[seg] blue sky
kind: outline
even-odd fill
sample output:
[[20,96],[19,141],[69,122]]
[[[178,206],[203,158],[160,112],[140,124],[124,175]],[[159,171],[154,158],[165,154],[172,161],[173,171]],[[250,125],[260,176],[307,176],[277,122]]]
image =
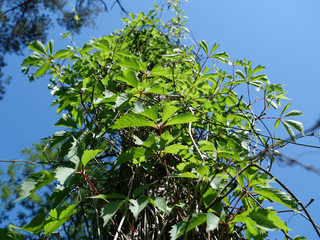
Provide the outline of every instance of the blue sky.
[[[320,13],[320,1],[316,0],[241,0],[189,0],[189,4],[183,4],[188,20],[187,26],[197,40],[205,40],[212,45],[216,43],[221,44],[219,50],[228,52],[232,60],[245,58],[252,61],[256,65],[260,64],[267,68],[265,72],[271,82],[284,84],[292,103],[291,109],[298,109],[302,111],[304,116],[298,120],[303,122],[306,128],[312,127],[320,117],[319,99],[320,77],[318,72],[320,64]],[[6,58],[8,66],[4,71],[13,77],[12,83],[8,87],[4,100],[0,101],[0,111],[2,116],[0,120],[1,135],[0,144],[0,159],[21,159],[20,150],[59,130],[54,124],[58,119],[54,108],[50,108],[53,99],[47,89],[48,78],[43,78],[30,84],[26,77],[22,75],[20,71],[23,58],[12,55]],[[297,167],[286,167],[282,164],[275,164],[273,172],[282,181],[297,195],[304,204],[308,203],[311,198],[315,198],[315,202],[308,208],[315,221],[320,225],[320,176]],[[124,17],[117,6],[109,13],[102,13],[98,19],[96,29],[84,29],[80,35],[75,37],[76,44],[81,45],[94,37],[110,34],[113,30],[124,27],[120,19]],[[316,168],[320,168],[320,149],[290,146],[283,150],[284,153]],[[317,239],[310,224],[301,217],[290,215],[282,215],[283,219],[288,221],[291,228],[295,230],[290,236],[304,235],[310,239]],[[153,5],[153,1],[147,0],[123,0],[123,5],[130,11],[134,13],[150,9]],[[60,41],[60,34],[64,29],[56,28],[50,32],[49,39],[55,39],[55,50],[65,47],[70,41]],[[318,140],[305,138],[302,142],[320,146]],[[280,130],[280,137],[286,137],[285,133]],[[4,169],[6,165],[2,164],[0,168]]]

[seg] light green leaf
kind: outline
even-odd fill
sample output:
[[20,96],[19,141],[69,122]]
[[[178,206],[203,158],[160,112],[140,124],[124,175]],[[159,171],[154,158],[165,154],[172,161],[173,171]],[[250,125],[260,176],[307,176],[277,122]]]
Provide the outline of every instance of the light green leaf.
[[221,44],[217,44],[215,43],[210,52],[210,56],[220,45]]
[[274,126],[274,129],[278,129],[277,128],[280,123],[280,119],[277,119]]
[[177,177],[192,178],[197,178],[199,177],[195,174],[191,172],[183,172],[185,173],[177,174],[172,174],[171,177]]
[[162,211],[167,214],[171,211],[171,208],[167,206],[167,204],[165,198],[161,197],[153,197],[155,198],[150,198],[150,203],[151,203]]
[[279,189],[269,188],[268,188],[256,186],[254,188],[255,190],[253,191],[264,197],[266,197],[285,206],[286,206],[291,209],[296,210],[298,209],[298,206],[294,199],[287,193]]
[[73,175],[75,174],[75,169],[67,167],[57,167],[54,171],[55,175],[55,179],[56,177],[57,181],[59,181],[61,186],[67,186],[71,180]]
[[109,221],[116,213],[123,203],[127,201],[125,200],[118,200],[120,201],[116,201],[110,202],[106,204],[105,205],[101,211],[101,216],[103,220],[103,226],[105,226]]
[[204,223],[207,219],[207,214],[203,213],[194,213],[191,218],[189,222],[188,222],[189,218],[189,217],[184,218],[184,220],[173,226],[171,230],[170,229],[171,240],[174,240],[181,236],[186,232],[187,232]]
[[141,115],[147,117],[152,120],[156,123],[157,123],[158,113],[158,108],[156,106],[152,106],[154,107],[149,108],[144,111],[139,113]]
[[68,57],[70,55],[74,53],[74,52],[69,50],[63,49],[64,50],[60,50],[54,54],[54,58],[57,59],[57,58],[64,59]]
[[85,150],[82,156],[81,161],[84,167],[88,164],[87,163],[100,153],[103,151],[101,150],[97,149],[99,150]]
[[137,70],[139,70],[139,65],[135,59],[130,57],[121,57],[118,63],[119,65],[120,66],[126,68],[130,67],[131,68]]
[[23,60],[22,66],[26,66],[29,65],[35,66],[41,62],[44,58],[39,54],[37,53],[32,54],[31,56],[29,56]]
[[180,109],[176,107],[171,104],[167,103],[166,102],[163,110],[162,119],[162,123],[164,123],[175,113]]
[[42,43],[40,41],[36,40],[32,42],[29,45],[29,49],[40,53],[46,56],[47,56],[46,50]]
[[212,231],[218,228],[220,222],[220,218],[214,214],[209,212],[207,214],[207,226],[206,230],[208,231]]
[[103,39],[94,44],[94,47],[101,50],[109,52],[108,51],[110,50],[109,46],[109,42],[105,39]]
[[126,83],[131,86],[135,88],[136,88],[138,87],[138,83],[139,81],[134,71],[128,69],[124,69],[121,76],[118,76],[118,80],[119,80]]
[[182,124],[187,123],[194,122],[198,120],[199,119],[190,112],[185,112],[187,113],[183,113],[179,115],[175,116],[166,123],[165,126],[173,125],[178,124]]
[[147,127],[147,126],[156,128],[158,126],[152,121],[148,120],[142,116],[138,114],[134,113],[128,113],[124,115],[117,119],[115,123],[111,128],[116,129],[118,129],[130,127]]
[[291,111],[282,117],[298,116],[302,116],[302,115],[301,111],[297,110],[293,110]]
[[276,214],[277,213],[273,209],[269,209],[258,208],[254,209],[250,209],[236,216],[232,221],[235,222],[241,222],[255,226],[266,231],[281,230],[279,229],[286,230],[284,231],[290,230],[280,219]]
[[35,74],[36,79],[37,78],[45,74],[49,68],[50,67],[50,63],[48,60],[46,63],[39,68],[38,69]]
[[282,116],[286,110],[290,107],[291,103],[288,103],[284,108],[281,113],[280,116]]
[[242,80],[247,81],[246,78],[246,77],[242,71],[238,70],[234,73],[242,79]]
[[253,68],[252,74],[254,74],[261,71],[265,70],[265,67],[260,65],[258,65],[254,70]]
[[184,145],[178,144],[172,144],[174,145],[169,145],[169,146],[165,148],[163,152],[168,153],[176,154],[181,150],[189,149],[189,147]]
[[46,218],[46,223],[44,227],[44,230],[46,237],[56,230],[57,229],[67,221],[70,217],[73,214],[78,210],[74,209],[77,207],[78,203],[76,204],[68,205],[53,209],[49,212],[49,215],[47,219]]
[[133,215],[136,220],[137,220],[139,213],[146,207],[149,202],[149,197],[145,196],[142,196],[136,200],[132,199],[130,201],[132,204],[129,208]]
[[53,172],[48,172],[43,170],[40,172],[34,173],[29,175],[26,180],[24,180],[22,185],[19,191],[19,196],[15,201],[15,202],[23,199],[30,196],[33,193],[43,187],[56,180],[55,175]]
[[143,158],[143,160],[147,160],[153,156],[154,156],[154,153],[149,150],[145,148],[133,148],[120,155],[116,164],[117,165],[118,165],[122,164],[131,160]]

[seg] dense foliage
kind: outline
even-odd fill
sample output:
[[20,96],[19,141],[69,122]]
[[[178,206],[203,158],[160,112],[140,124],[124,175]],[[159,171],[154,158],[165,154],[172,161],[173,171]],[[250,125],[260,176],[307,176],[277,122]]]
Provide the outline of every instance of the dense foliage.
[[[127,12],[122,5],[120,0],[109,1],[101,0],[77,0],[73,1],[55,0],[0,0],[0,31],[1,35],[0,42],[0,98],[1,100],[5,92],[5,83],[8,83],[9,79],[5,79],[2,70],[5,65],[6,65],[4,55],[12,53],[21,54],[23,49],[32,41],[35,39],[45,42],[49,31],[55,25],[53,19],[56,18],[58,25],[65,27],[65,28],[74,32],[79,32],[82,27],[87,26],[94,26],[96,17],[103,11],[107,11],[116,4],[125,12]],[[78,18],[74,20],[74,12],[77,12]]]
[[[43,158],[41,162],[47,164],[46,170],[30,174],[23,182],[17,200],[38,196],[37,191],[48,185],[54,187],[46,204],[39,202],[41,210],[29,223],[21,227],[13,226],[0,230],[11,239],[26,239],[17,229],[31,233],[41,239],[176,239],[180,237],[187,239],[265,239],[270,231],[281,231],[286,238],[291,239],[288,225],[281,220],[273,206],[274,201],[293,211],[305,211],[306,216],[319,235],[317,227],[301,202],[277,179],[270,173],[272,163],[279,154],[278,148],[296,140],[293,128],[303,134],[302,123],[289,118],[301,115],[299,110],[289,110],[290,104],[285,105],[276,117],[269,116],[270,109],[278,110],[286,94],[280,84],[271,84],[266,76],[261,73],[265,67],[255,66],[248,60],[230,61],[226,52],[217,52],[218,44],[209,47],[205,41],[200,41],[193,47],[182,45],[182,41],[188,34],[183,13],[176,1],[170,1],[169,6],[174,8],[176,14],[167,24],[160,19],[158,6],[147,14],[142,13],[125,19],[125,28],[110,35],[94,39],[82,47],[70,46],[55,53],[52,40],[45,46],[39,41],[32,42],[29,47],[34,53],[23,61],[24,71],[31,81],[51,73],[50,88],[55,99],[53,105],[62,116],[56,125],[67,129],[56,133],[49,140],[48,148],[58,148],[58,154]],[[281,123],[292,140],[283,142],[275,137],[275,133],[264,125],[264,119],[274,119],[274,131]],[[277,182],[282,189],[271,187],[270,182]],[[305,238],[297,236],[296,240]]]

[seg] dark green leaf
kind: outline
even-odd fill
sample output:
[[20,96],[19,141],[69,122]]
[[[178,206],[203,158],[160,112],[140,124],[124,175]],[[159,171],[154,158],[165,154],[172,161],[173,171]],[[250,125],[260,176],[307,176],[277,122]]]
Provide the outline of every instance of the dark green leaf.
[[174,240],[181,236],[185,233],[206,222],[207,218],[207,214],[203,213],[194,213],[191,218],[189,222],[188,223],[189,217],[184,218],[184,220],[177,224],[173,226],[171,230],[170,229],[171,240]]
[[63,114],[61,118],[59,120],[55,125],[55,126],[59,126],[73,128],[77,128],[77,123],[73,118],[71,114]]
[[0,233],[1,239],[6,240],[25,240],[26,238],[20,233],[14,229],[12,228],[0,228]]
[[127,201],[123,200],[118,200],[120,201],[116,201],[110,202],[104,205],[103,209],[101,211],[101,216],[103,220],[103,226],[105,226],[109,221],[116,213],[123,203]]

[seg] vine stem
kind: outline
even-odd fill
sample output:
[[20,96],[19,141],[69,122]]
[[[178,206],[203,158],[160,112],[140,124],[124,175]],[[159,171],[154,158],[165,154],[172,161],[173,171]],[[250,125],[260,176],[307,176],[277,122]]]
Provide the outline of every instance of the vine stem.
[[305,206],[302,203],[285,185],[272,174],[266,170],[262,167],[258,165],[254,164],[253,166],[257,167],[258,168],[267,174],[274,179],[275,179],[276,182],[290,194],[301,207],[306,214],[313,227],[317,233],[320,238],[320,233],[317,227],[317,226],[311,217]]

